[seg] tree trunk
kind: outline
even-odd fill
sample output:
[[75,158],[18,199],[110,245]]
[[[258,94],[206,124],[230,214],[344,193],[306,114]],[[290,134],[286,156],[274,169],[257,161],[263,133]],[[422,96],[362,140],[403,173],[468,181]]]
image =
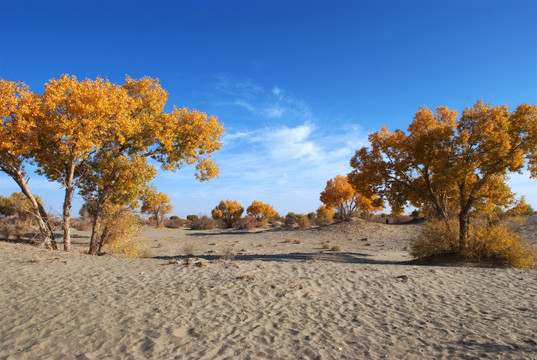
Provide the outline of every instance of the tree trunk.
[[73,161],[70,165],[68,170],[67,176],[64,180],[65,191],[65,195],[63,207],[63,219],[62,224],[64,240],[64,251],[71,251],[71,237],[70,226],[71,206],[72,198],[74,190],[73,183],[74,174],[75,168],[75,162]]
[[101,215],[99,211],[97,211],[97,212],[94,216],[92,226],[92,230],[89,249],[89,255],[98,255],[100,247],[99,234],[100,234],[101,224]]
[[8,173],[14,180],[19,186],[24,195],[29,199],[34,209],[33,215],[37,221],[40,231],[44,246],[48,249],[58,250],[57,245],[54,237],[54,233],[48,221],[47,215],[42,205],[38,202],[30,191],[24,178],[23,174],[19,171],[15,171],[12,173]]
[[458,248],[459,252],[465,250],[467,246],[468,240],[469,217],[467,213],[468,212],[461,212],[459,215],[459,241]]
[[73,190],[72,187],[66,187],[65,197],[63,207],[63,218],[62,225],[64,241],[64,251],[70,251],[71,249],[70,216],[71,204],[72,194]]

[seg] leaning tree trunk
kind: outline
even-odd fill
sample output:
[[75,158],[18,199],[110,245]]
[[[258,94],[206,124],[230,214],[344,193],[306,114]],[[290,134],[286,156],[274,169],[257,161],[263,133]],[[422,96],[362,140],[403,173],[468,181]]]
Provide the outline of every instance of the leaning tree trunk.
[[54,237],[54,233],[48,221],[46,212],[43,207],[35,198],[29,189],[23,175],[20,171],[16,171],[9,174],[19,186],[24,195],[28,198],[31,203],[34,210],[33,215],[37,221],[40,231],[42,238],[43,243],[46,248],[50,249],[57,250],[57,244]]

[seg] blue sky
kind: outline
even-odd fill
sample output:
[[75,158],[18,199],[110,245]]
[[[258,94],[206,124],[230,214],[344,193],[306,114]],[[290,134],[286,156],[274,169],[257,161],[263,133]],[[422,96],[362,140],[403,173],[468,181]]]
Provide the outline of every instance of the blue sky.
[[[517,0],[441,0],[313,1],[298,0],[204,1],[140,1],[132,0],[54,1],[0,0],[0,78],[23,81],[40,94],[46,81],[65,73],[76,75],[78,79],[104,77],[121,84],[126,74],[135,78],[146,76],[158,77],[169,94],[168,106],[195,108],[217,116],[225,124],[224,147],[214,156],[223,174],[208,183],[198,183],[189,167],[174,173],[160,171],[154,182],[158,189],[170,196],[177,216],[207,213],[222,199],[239,200],[246,208],[254,199],[269,203],[280,213],[313,211],[320,205],[319,196],[329,178],[350,172],[349,161],[356,149],[367,145],[367,134],[385,127],[406,129],[419,106],[445,106],[460,110],[480,99],[495,105],[507,104],[512,107],[524,102],[537,103],[537,2]],[[48,209],[59,214],[63,194],[59,187],[31,174],[30,187],[43,198]],[[526,175],[512,174],[512,188],[537,209],[537,182]],[[0,194],[6,196],[19,189],[3,173],[0,177]],[[74,210],[77,214],[82,199],[76,196]]]

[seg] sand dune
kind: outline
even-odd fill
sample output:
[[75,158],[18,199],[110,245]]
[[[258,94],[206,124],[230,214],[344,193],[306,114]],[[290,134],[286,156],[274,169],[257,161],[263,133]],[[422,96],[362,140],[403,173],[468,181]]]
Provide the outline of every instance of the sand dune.
[[[183,229],[146,230],[143,235],[150,240],[154,258],[131,260],[109,256],[91,257],[77,253],[52,252],[24,245],[0,242],[0,359],[371,359],[479,359],[537,359],[536,270],[408,265],[407,245],[418,230],[420,225],[387,225],[359,222],[309,230],[242,232],[231,230],[192,231]],[[321,241],[339,245],[342,251],[336,256],[321,248]],[[75,233],[77,246],[84,250],[87,234]],[[225,253],[236,255],[223,260]]]

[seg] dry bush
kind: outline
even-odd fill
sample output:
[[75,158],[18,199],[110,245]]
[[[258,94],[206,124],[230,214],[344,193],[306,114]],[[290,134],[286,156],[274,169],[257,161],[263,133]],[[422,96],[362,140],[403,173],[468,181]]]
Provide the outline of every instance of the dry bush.
[[331,247],[329,243],[322,243],[322,248],[325,249],[330,249]]
[[171,219],[165,219],[163,222],[163,223],[166,228],[170,228],[174,229],[181,228],[187,223],[187,220],[186,220],[178,218]]
[[207,216],[201,216],[203,217],[188,222],[188,226],[193,230],[205,230],[214,229],[219,227],[219,222]]
[[247,216],[243,218],[242,218],[234,223],[233,227],[239,230],[251,230],[257,227],[258,223],[258,221],[252,216]]
[[185,243],[183,246],[183,251],[185,255],[193,255],[195,248],[195,244],[191,243]]
[[458,222],[454,219],[447,222],[442,220],[430,220],[424,223],[421,233],[412,243],[410,252],[411,256],[418,259],[450,253],[456,252],[458,235]]
[[4,240],[9,240],[12,233],[13,234],[14,232],[14,227],[13,220],[9,218],[0,218],[0,233],[2,236]]
[[293,229],[297,227],[298,225],[297,220],[293,217],[287,217],[284,219],[283,226],[284,228],[289,229]]
[[25,232],[31,231],[31,221],[29,220],[27,221],[16,218],[0,218],[0,233],[2,237],[6,240],[10,240],[10,236],[14,236],[14,240],[19,241],[23,239]]
[[88,218],[72,218],[71,221],[71,227],[79,231],[90,231],[92,228],[92,224],[90,219]]
[[332,246],[330,250],[333,252],[340,252],[341,250],[340,246],[336,245]]
[[119,253],[128,258],[136,258],[151,257],[151,252],[146,240],[142,239],[137,236],[140,230],[139,220],[139,216],[134,213],[127,207],[115,205],[111,205],[106,211],[106,215],[103,219],[103,229],[101,233],[101,237],[104,245],[106,245],[111,253]]
[[501,225],[485,226],[471,231],[469,245],[463,255],[470,260],[483,261],[490,261],[497,264],[517,267],[522,268],[531,268],[534,266],[537,254],[528,243],[524,242],[522,237],[506,226]]
[[495,264],[525,268],[530,268],[534,266],[537,254],[515,231],[503,224],[490,224],[482,220],[475,220],[469,231],[468,245],[465,249],[458,250],[458,224],[455,218],[449,221],[429,220],[424,224],[422,234],[411,244],[411,255],[415,258],[424,258],[446,254],[454,254],[469,260],[479,262],[490,262]]
[[284,243],[285,242],[286,243],[290,243],[293,241],[290,239],[285,239]]
[[308,216],[306,215],[300,215],[297,222],[298,222],[298,227],[301,229],[309,229],[311,226],[310,220]]
[[257,228],[266,228],[268,226],[269,222],[269,218],[264,218],[258,221],[257,222]]

